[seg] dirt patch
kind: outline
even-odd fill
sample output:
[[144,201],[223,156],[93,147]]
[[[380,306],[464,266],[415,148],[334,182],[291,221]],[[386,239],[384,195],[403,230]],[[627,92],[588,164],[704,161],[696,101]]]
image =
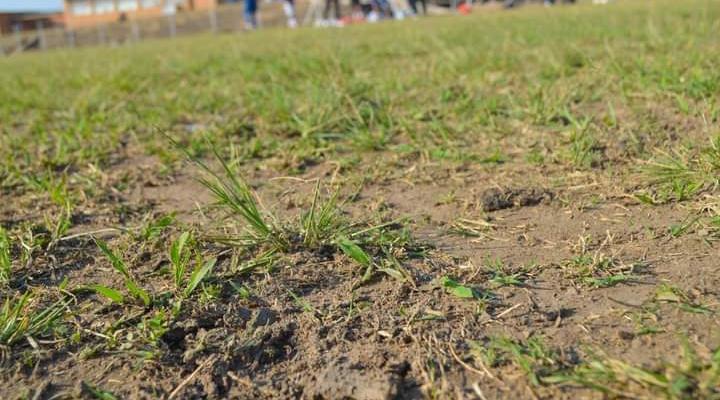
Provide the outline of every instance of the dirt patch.
[[360,364],[352,365],[343,359],[331,363],[305,384],[310,390],[303,394],[310,398],[319,399],[328,399],[349,398],[361,400],[384,399],[393,399],[397,397],[401,380],[396,371],[386,371],[374,369],[369,369]]
[[[656,302],[656,294],[662,282],[680,283],[699,305],[714,297],[720,275],[712,268],[711,253],[697,236],[668,237],[667,228],[685,217],[685,211],[670,206],[652,209],[609,203],[586,209],[565,208],[552,202],[553,192],[542,189],[483,190],[481,180],[462,190],[483,193],[478,208],[468,208],[462,200],[439,204],[435,199],[454,184],[434,190],[419,185],[405,191],[407,198],[392,197],[388,207],[389,219],[400,210],[415,210],[417,232],[445,224],[439,220],[428,224],[418,217],[442,207],[444,218],[470,211],[494,212],[490,234],[485,238],[465,237],[449,233],[425,237],[436,248],[423,258],[403,263],[412,284],[382,274],[353,291],[362,272],[341,256],[315,258],[298,255],[294,265],[284,265],[281,270],[234,279],[235,284],[249,289],[249,296],[224,283],[218,296],[206,303],[195,303],[176,317],[159,338],[153,361],[137,363],[129,352],[122,359],[101,351],[79,364],[77,355],[105,341],[88,335],[76,349],[39,359],[34,369],[19,368],[5,377],[17,383],[12,392],[24,388],[43,399],[56,395],[88,396],[96,386],[125,397],[144,398],[155,396],[257,398],[374,399],[417,398],[446,387],[462,396],[472,396],[476,382],[486,398],[522,398],[533,395],[556,398],[593,397],[586,389],[535,387],[511,363],[499,364],[486,374],[471,350],[470,343],[489,343],[495,337],[508,337],[519,341],[538,336],[563,355],[557,361],[571,365],[581,360],[583,347],[599,347],[613,355],[645,365],[656,363],[667,353],[676,351],[676,329],[691,330],[695,341],[710,349],[720,341],[706,326],[719,324],[715,317],[681,311],[671,303]],[[612,257],[620,265],[644,262],[644,268],[633,270],[631,279],[607,288],[593,288],[570,273],[575,259],[584,254]],[[88,273],[104,263],[100,258],[72,275],[74,281],[117,286],[120,282],[111,271]],[[481,301],[455,297],[438,283],[447,275],[478,293],[488,293]],[[111,321],[124,318],[113,305],[104,313],[86,316],[101,323],[86,325],[96,332],[103,332]],[[359,198],[349,209],[352,219],[377,206],[376,198]],[[179,205],[178,198],[164,194],[153,199],[154,208],[169,212]],[[272,198],[284,190],[281,184],[259,186],[263,198]],[[216,274],[230,277],[231,259],[221,258]],[[502,274],[519,277],[518,285],[498,284],[499,269],[502,265]],[[704,271],[702,277],[687,273],[689,266],[677,263],[693,253],[692,269]],[[147,277],[164,262],[142,261]],[[298,206],[293,196],[284,196],[285,206]],[[125,330],[144,320],[138,316]],[[642,332],[650,327],[658,332],[651,335]],[[191,182],[191,177],[179,177],[179,181]],[[83,303],[99,301],[84,297]]]
[[483,211],[490,212],[515,207],[522,207],[533,206],[545,202],[551,201],[554,195],[551,191],[544,189],[534,188],[507,189],[503,190],[494,188],[483,191],[481,200]]

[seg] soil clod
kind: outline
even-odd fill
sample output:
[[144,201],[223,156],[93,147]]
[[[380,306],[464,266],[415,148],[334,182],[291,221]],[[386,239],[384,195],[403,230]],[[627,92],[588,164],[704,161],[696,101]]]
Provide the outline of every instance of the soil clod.
[[533,206],[544,202],[548,202],[552,200],[554,196],[553,192],[545,189],[538,188],[500,189],[494,188],[484,191],[481,197],[483,211],[489,212],[516,207],[522,207]]

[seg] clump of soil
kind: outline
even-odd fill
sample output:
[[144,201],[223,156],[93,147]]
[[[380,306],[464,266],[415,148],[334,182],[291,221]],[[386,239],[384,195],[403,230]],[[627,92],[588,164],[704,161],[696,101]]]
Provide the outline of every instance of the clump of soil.
[[393,399],[398,397],[399,385],[402,379],[395,371],[385,371],[374,369],[368,369],[361,365],[354,365],[344,360],[338,362],[333,362],[313,377],[312,381],[307,387],[311,389],[306,393],[310,398],[323,399],[331,399],[350,398],[358,400]]
[[516,207],[520,207],[533,206],[545,202],[549,202],[554,198],[554,193],[546,189],[538,188],[516,188],[503,189],[491,188],[482,193],[482,203],[483,211],[489,212]]

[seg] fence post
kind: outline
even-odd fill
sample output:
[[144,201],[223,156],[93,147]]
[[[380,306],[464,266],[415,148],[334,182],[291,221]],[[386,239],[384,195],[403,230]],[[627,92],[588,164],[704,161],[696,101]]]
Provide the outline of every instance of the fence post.
[[22,52],[24,50],[23,47],[22,39],[21,28],[20,24],[15,24],[13,28],[16,44],[16,51]]
[[217,12],[216,7],[211,7],[209,10],[209,18],[211,30],[213,34],[217,33],[218,29]]
[[136,20],[132,18],[131,23],[131,34],[134,42],[139,42],[140,40],[140,31],[139,26]]
[[173,38],[176,36],[176,20],[174,12],[173,14],[168,15],[168,19],[169,33],[170,37]]
[[98,38],[99,44],[103,45],[106,44],[107,38],[107,32],[106,30],[107,28],[105,24],[101,24],[99,25],[98,26]]
[[36,20],[36,29],[38,34],[39,42],[39,46],[41,50],[46,50],[47,43],[46,42],[46,38],[44,30],[44,25],[42,20]]
[[75,32],[73,31],[68,31],[70,30],[66,31],[65,32],[66,42],[68,47],[73,48],[75,47]]

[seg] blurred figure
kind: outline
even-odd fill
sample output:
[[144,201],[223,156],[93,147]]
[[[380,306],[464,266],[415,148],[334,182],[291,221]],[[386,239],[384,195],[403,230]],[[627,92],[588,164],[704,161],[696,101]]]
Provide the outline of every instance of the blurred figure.
[[287,26],[291,28],[297,28],[297,23],[295,7],[294,0],[283,0],[283,10],[286,16],[287,20]]
[[249,30],[253,30],[257,29],[258,24],[257,23],[257,0],[244,0],[244,15],[245,29]]
[[457,10],[460,14],[464,15],[468,15],[472,13],[472,6],[469,2],[465,1],[462,2],[462,3],[457,6]]
[[383,19],[387,19],[392,18],[393,14],[390,2],[389,0],[375,0],[376,3],[379,11],[380,17]]
[[390,7],[391,9],[392,17],[397,20],[402,20],[406,17],[415,14],[410,7],[408,0],[389,0]]
[[[339,25],[341,17],[340,6],[339,0],[325,0],[325,7],[323,13],[323,19],[327,22],[332,25]],[[331,8],[334,8],[334,14],[332,22],[328,22],[330,21],[329,17],[330,17]]]
[[422,8],[422,13],[423,15],[427,15],[427,7],[426,0],[409,0],[409,4],[412,11],[415,15],[419,15],[419,11],[417,5],[418,1],[420,1]]
[[381,19],[390,18],[392,17],[392,11],[391,6],[388,0],[371,0],[370,5],[371,8],[366,17],[366,20],[371,23],[379,22]]
[[361,0],[351,0],[351,21],[354,22],[358,22],[364,20],[365,16],[362,5],[360,1]]

